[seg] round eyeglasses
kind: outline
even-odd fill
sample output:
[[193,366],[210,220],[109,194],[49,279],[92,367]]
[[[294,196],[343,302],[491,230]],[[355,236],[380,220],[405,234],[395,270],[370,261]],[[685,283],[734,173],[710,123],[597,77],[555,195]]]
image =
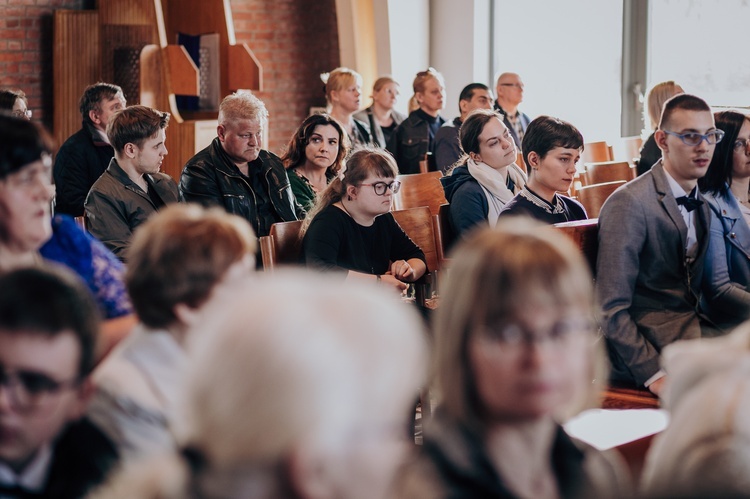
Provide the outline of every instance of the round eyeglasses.
[[395,180],[389,183],[383,182],[365,183],[359,184],[365,186],[372,186],[376,195],[381,196],[385,195],[387,190],[390,189],[394,195],[400,190],[401,181]]
[[734,143],[732,148],[736,151],[744,150],[746,153],[750,152],[749,150],[748,152],[748,145],[750,145],[750,140],[746,139],[737,139]]
[[664,130],[665,134],[676,136],[685,144],[691,146],[697,146],[704,140],[711,145],[721,142],[724,136],[724,131],[720,130],[715,130],[711,131],[706,134],[702,134],[695,132],[690,132],[682,134]]
[[52,399],[54,395],[65,389],[73,388],[79,385],[80,377],[65,381],[58,381],[41,372],[21,370],[14,372],[8,372],[0,365],[0,388],[7,390],[11,405],[15,410],[23,412],[30,411]]
[[14,117],[23,118],[30,120],[32,116],[32,111],[27,109],[25,110],[16,110],[11,112]]

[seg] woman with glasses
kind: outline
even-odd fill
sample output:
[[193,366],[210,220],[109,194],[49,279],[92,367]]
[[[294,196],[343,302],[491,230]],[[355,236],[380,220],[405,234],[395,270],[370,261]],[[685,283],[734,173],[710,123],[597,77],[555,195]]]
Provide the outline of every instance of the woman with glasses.
[[335,179],[322,194],[314,208],[308,215],[303,225],[303,248],[304,258],[308,266],[324,270],[340,270],[347,273],[347,278],[363,278],[376,280],[402,291],[408,287],[407,283],[417,281],[427,270],[424,253],[404,232],[390,213],[392,195],[398,191],[400,184],[396,179],[397,168],[393,159],[386,151],[366,148],[354,152],[347,161],[343,175]]
[[24,92],[20,90],[8,89],[0,90],[0,110],[5,110],[10,112],[13,116],[29,120],[31,119],[32,113],[28,108],[28,101]]
[[316,198],[339,173],[350,150],[350,141],[340,124],[328,114],[316,114],[307,118],[295,132],[290,141],[287,152],[282,159],[288,174],[292,191],[300,205],[308,212],[313,208]]
[[477,110],[468,116],[459,131],[459,140],[464,156],[448,176],[441,179],[450,208],[450,222],[456,234],[466,234],[469,230],[479,226],[495,226],[500,212],[526,184],[526,175],[514,162],[516,158],[516,150],[513,138],[501,115],[493,110]]
[[371,143],[371,137],[370,130],[367,124],[354,118],[353,115],[360,109],[362,78],[357,72],[345,67],[339,67],[328,73],[322,74],[321,78],[325,85],[324,89],[329,108],[329,114],[342,125],[348,136],[353,146],[365,146]]
[[716,127],[726,134],[717,145],[706,175],[697,182],[711,210],[710,241],[705,262],[706,302],[710,317],[721,327],[730,329],[750,317],[750,203],[747,198],[750,187],[750,117],[733,111],[715,113]]
[[439,114],[445,105],[445,85],[443,76],[432,67],[427,70],[419,72],[413,82],[413,88],[414,94],[410,100],[409,107],[410,114],[395,130],[387,144],[387,148],[394,156],[401,174],[412,174],[420,172],[420,161],[424,160],[426,153],[434,153],[434,139],[437,132],[446,121]]
[[647,99],[647,110],[652,132],[643,145],[640,152],[640,157],[637,164],[637,173],[640,175],[648,171],[662,156],[661,151],[656,143],[653,131],[655,131],[661,119],[662,110],[665,102],[675,95],[685,93],[680,85],[671,80],[657,84],[649,91]]
[[354,117],[362,121],[369,123],[372,137],[375,144],[381,147],[385,147],[397,126],[407,117],[394,109],[399,93],[399,83],[389,76],[384,76],[377,79],[373,86],[372,101],[372,105],[362,111],[355,114]]
[[616,456],[600,452],[570,437],[560,425],[585,407],[593,405],[606,375],[604,353],[593,328],[593,294],[591,272],[577,248],[560,232],[527,219],[516,218],[501,221],[496,228],[474,232],[455,249],[434,328],[433,373],[438,404],[432,420],[425,423],[423,447],[418,459],[405,469],[401,497],[453,498],[458,497],[628,497],[629,485]]
[[104,317],[100,345],[105,352],[127,334],[135,322],[131,304],[122,281],[123,266],[102,244],[80,229],[71,217],[59,215],[52,218],[50,214],[52,153],[51,139],[41,127],[30,121],[0,114],[0,274],[18,267],[35,266],[47,259],[69,267],[81,276],[95,296]]

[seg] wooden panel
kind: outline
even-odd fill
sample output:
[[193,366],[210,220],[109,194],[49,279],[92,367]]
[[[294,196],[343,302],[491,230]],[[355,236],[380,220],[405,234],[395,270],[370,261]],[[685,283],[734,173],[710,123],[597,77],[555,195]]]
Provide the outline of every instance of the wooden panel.
[[167,81],[172,94],[199,96],[199,70],[183,46],[177,45],[168,45],[164,50],[164,58],[168,64],[165,65],[167,72]]
[[97,5],[101,18],[102,25],[144,25],[153,26],[155,23],[155,5],[160,7],[160,0],[100,0]]
[[264,270],[272,270],[275,266],[284,264],[291,265],[299,264],[301,255],[301,243],[300,232],[303,221],[292,221],[290,222],[275,223],[271,227],[268,238],[261,237],[261,253],[263,262]]
[[607,161],[605,162],[598,162],[588,163],[584,172],[585,180],[585,185],[590,185],[622,180],[627,181],[637,178],[636,171],[628,161]]
[[608,197],[618,188],[626,183],[626,181],[615,181],[604,183],[584,186],[577,191],[577,199],[583,204],[586,209],[587,213],[590,218],[597,218],[601,208]]
[[54,44],[53,51],[53,136],[59,146],[71,135],[80,129],[82,120],[79,109],[79,101],[85,87],[98,81],[100,73],[98,13],[94,11],[81,11],[57,10],[54,12],[53,31]]
[[586,220],[560,223],[553,225],[558,229],[565,233],[568,237],[570,237],[583,254],[589,265],[593,275],[595,275],[598,250],[598,219],[590,219]]
[[242,89],[246,89],[258,91],[262,91],[262,68],[258,60],[246,44],[228,46],[229,71],[228,78],[228,91],[230,92]]
[[393,196],[393,210],[399,210],[427,206],[433,215],[438,215],[440,210],[441,205],[447,203],[442,185],[439,179],[443,176],[440,171],[415,174],[398,175],[397,178],[401,183],[401,187],[398,193]]
[[404,231],[422,250],[425,254],[428,270],[432,272],[440,269],[440,262],[438,258],[431,214],[429,208],[424,207],[393,211],[393,216]]
[[593,142],[584,144],[584,150],[582,154],[582,163],[596,162],[609,161],[613,160],[610,149],[606,142],[602,141],[603,142]]

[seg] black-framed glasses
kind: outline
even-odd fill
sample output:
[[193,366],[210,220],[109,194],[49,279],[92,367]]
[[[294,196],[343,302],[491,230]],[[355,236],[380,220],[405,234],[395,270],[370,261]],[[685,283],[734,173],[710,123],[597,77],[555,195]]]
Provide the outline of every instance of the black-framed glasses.
[[750,144],[750,140],[746,139],[736,139],[733,145],[733,149],[736,151],[744,150],[746,153],[750,152],[749,150],[748,152],[748,145]]
[[499,85],[501,86],[514,87],[519,89],[522,90],[525,88],[524,84],[514,83],[500,83]]
[[26,110],[18,110],[12,111],[12,115],[15,117],[28,119],[30,120],[32,116],[32,111],[28,109]]
[[73,388],[79,385],[81,380],[78,376],[71,380],[59,381],[55,380],[43,373],[27,370],[21,370],[13,372],[8,372],[0,366],[0,386],[8,391],[10,398],[11,404],[17,411],[28,411],[42,405],[54,395],[65,389]]
[[381,196],[385,195],[386,191],[390,189],[394,195],[400,190],[401,181],[395,180],[389,183],[380,181],[372,183],[363,183],[359,185],[366,186],[372,186],[376,195]]
[[665,134],[676,136],[685,144],[691,146],[697,146],[704,140],[711,145],[721,142],[724,136],[724,131],[720,130],[715,130],[711,131],[706,134],[702,134],[695,132],[690,132],[682,134],[664,130]]

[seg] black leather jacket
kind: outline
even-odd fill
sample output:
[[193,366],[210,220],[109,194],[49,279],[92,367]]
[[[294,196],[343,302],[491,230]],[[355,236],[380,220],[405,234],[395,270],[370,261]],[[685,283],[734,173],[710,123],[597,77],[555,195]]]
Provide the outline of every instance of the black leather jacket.
[[[223,206],[227,212],[241,216],[251,223],[258,237],[269,234],[259,232],[259,222],[256,209],[255,195],[250,184],[224,151],[218,138],[215,138],[210,145],[198,153],[186,163],[180,178],[179,187],[181,199],[187,202],[195,202],[208,206]],[[250,167],[255,168],[258,160],[269,188],[268,196],[279,222],[293,221],[304,217],[305,211],[295,200],[286,171],[280,159],[275,155],[265,150],[261,150],[257,159]]]
[[[409,174],[420,173],[419,162],[423,160],[427,151],[432,152],[430,140],[429,124],[415,110],[396,128],[387,145],[387,148],[394,157],[397,163],[400,174]],[[444,118],[438,116],[439,127],[445,123]]]

